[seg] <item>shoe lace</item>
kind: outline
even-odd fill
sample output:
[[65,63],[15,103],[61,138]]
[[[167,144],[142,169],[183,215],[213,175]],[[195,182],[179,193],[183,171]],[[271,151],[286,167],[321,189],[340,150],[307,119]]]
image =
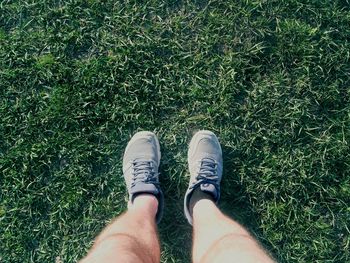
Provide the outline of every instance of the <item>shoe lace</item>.
[[193,188],[200,184],[212,184],[216,187],[218,187],[218,183],[219,177],[217,173],[217,163],[214,159],[208,158],[203,158],[203,159],[199,161],[199,171],[195,181],[192,185],[191,188]]
[[133,168],[132,176],[133,174],[131,186],[133,187],[138,183],[140,182],[145,183],[149,183],[153,184],[158,185],[157,178],[158,174],[154,172],[154,166],[152,161],[144,160],[134,160],[132,163],[132,170]]

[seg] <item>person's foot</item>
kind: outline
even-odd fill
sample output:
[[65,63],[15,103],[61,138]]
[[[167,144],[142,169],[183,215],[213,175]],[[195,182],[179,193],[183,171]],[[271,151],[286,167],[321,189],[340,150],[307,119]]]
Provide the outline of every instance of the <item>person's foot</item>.
[[196,133],[193,137],[190,143],[188,153],[188,161],[190,176],[189,186],[185,195],[184,204],[184,209],[185,215],[189,223],[192,225],[193,220],[192,216],[192,212],[190,208],[191,198],[202,194],[208,197],[217,203],[220,197],[220,183],[221,181],[223,168],[222,151],[219,141],[215,134],[210,131],[203,130]]
[[129,201],[131,205],[137,196],[145,194],[150,194],[155,196],[158,201],[158,210],[156,216],[157,224],[161,220],[163,209],[164,197],[159,184],[159,175],[158,171],[161,155],[159,141],[154,133],[146,131],[142,131],[135,134],[129,142],[125,150],[123,160],[123,172],[129,195]]

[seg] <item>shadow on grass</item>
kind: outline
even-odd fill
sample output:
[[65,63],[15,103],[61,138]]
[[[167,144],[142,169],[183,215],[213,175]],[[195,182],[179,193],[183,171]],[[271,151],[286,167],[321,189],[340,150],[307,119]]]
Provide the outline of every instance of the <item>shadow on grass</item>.
[[186,155],[177,155],[181,152],[185,152],[187,149],[178,147],[174,148],[166,144],[161,145],[162,151],[162,161],[160,169],[160,180],[165,197],[165,205],[163,218],[159,226],[159,232],[161,243],[161,262],[191,262],[192,229],[185,218],[183,210],[183,199],[187,186],[187,180],[184,178],[187,172],[187,164],[185,159]]
[[240,156],[233,151],[229,147],[222,146],[223,152],[223,156],[224,168],[223,177],[221,185],[221,194],[220,207],[223,212],[230,217],[235,219],[241,224],[253,231],[258,228],[257,220],[251,205],[246,194],[244,186],[240,184],[239,179],[237,168],[236,168],[239,161]]
[[258,216],[250,202],[244,186],[239,181],[237,166],[243,156],[241,156],[228,147],[222,146],[223,152],[224,171],[221,186],[221,195],[220,208],[224,214],[235,220],[245,227],[261,244],[264,248],[272,254],[272,244],[268,242],[268,240],[264,239],[260,230]]

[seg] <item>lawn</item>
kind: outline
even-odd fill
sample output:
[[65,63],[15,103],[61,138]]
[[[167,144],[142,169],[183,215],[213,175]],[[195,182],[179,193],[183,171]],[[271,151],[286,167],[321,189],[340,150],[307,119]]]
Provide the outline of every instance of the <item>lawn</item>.
[[121,160],[124,148],[132,135],[138,130],[152,130],[158,134],[162,146],[161,184],[166,196],[166,210],[159,229],[162,248],[162,262],[190,262],[191,228],[184,219],[182,202],[187,185],[187,145],[193,133],[200,129],[210,129],[218,135],[224,149],[224,174],[221,205],[222,210],[245,225],[280,262],[350,262],[350,2],[346,0],[237,0],[149,1],[45,0],[13,1],[5,0],[0,3],[0,262],[75,262],[86,254],[98,232],[114,217],[125,211],[127,195],[122,177]]

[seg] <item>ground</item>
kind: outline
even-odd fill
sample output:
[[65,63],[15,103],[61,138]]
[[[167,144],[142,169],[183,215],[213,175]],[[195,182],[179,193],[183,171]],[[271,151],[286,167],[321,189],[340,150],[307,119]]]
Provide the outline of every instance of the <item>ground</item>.
[[182,203],[187,184],[188,171],[186,161],[187,145],[194,132],[200,129],[210,129],[219,136],[224,152],[224,174],[221,205],[223,211],[243,223],[280,262],[350,262],[350,148],[350,3],[346,0],[284,0],[140,1],[54,0],[6,1],[0,2],[0,262],[75,262],[85,254],[97,233],[114,217],[126,209],[126,189],[122,180],[121,157],[128,140],[138,130],[151,130],[158,134],[162,148],[161,181],[166,197],[166,211],[159,228],[162,247],[162,262],[190,262],[191,230],[184,217]]

